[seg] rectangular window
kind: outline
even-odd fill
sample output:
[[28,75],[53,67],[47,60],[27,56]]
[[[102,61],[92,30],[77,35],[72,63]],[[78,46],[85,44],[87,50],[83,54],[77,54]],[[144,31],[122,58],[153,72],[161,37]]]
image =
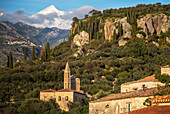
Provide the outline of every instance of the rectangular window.
[[129,113],[131,110],[131,103],[127,103],[127,108]]

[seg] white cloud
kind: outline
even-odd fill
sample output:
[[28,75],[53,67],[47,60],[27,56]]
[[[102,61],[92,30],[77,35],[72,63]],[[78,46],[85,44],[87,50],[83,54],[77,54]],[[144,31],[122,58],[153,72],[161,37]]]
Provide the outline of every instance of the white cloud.
[[38,27],[57,27],[61,29],[69,29],[71,26],[73,16],[74,17],[83,18],[86,13],[87,15],[89,11],[93,9],[95,9],[91,6],[82,6],[84,7],[80,7],[80,8],[67,11],[61,11],[62,13],[62,15],[58,12],[59,13],[55,12],[49,13],[45,15],[40,13],[40,14],[38,13],[32,16],[30,16],[31,14],[23,9],[16,10],[15,12],[10,14],[4,12],[6,11],[2,9],[0,9],[0,14],[3,13],[3,15],[0,15],[0,21],[8,21],[14,23],[21,22]]

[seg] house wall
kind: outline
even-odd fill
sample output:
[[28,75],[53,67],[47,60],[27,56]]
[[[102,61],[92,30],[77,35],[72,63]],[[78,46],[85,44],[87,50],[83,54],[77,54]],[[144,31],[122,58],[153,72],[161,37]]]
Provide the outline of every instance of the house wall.
[[143,86],[141,86],[145,84],[145,87],[148,88],[152,88],[160,86],[162,86],[166,85],[160,82],[149,81],[147,82],[138,82],[130,84],[124,85],[122,83],[121,88],[121,92],[128,92],[138,90],[142,90],[143,88]]
[[[67,105],[67,104],[69,101],[73,102],[78,101],[79,97],[80,99],[87,98],[85,95],[73,92],[40,92],[40,100],[47,101],[51,100],[49,99],[54,99],[55,98],[57,103],[59,104],[60,108],[61,109],[67,111],[69,111],[69,109]],[[61,97],[61,100],[59,100],[59,97]],[[68,97],[68,100],[66,100],[66,97]]]
[[48,100],[55,98],[55,92],[40,92],[40,100],[46,101],[50,101]]
[[[134,98],[130,98],[115,100],[109,101],[97,102],[93,103],[89,103],[89,114],[118,114],[128,112],[128,103],[132,104],[131,105],[131,111],[142,108],[146,107],[143,104],[144,101],[148,98],[149,98],[149,97],[136,97]],[[149,96],[151,97],[150,98],[153,98],[153,96]]]

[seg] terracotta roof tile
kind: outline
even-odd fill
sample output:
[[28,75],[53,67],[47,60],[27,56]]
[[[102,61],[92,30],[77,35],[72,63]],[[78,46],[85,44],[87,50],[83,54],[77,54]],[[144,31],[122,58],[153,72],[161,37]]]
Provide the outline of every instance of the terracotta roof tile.
[[136,81],[128,82],[121,85],[127,85],[133,83],[141,82],[152,81],[158,81],[158,79],[155,79],[155,75],[151,75],[153,76],[149,76],[143,79],[141,79]]
[[142,90],[127,92],[126,92],[114,94],[109,95],[105,97],[101,98],[97,100],[92,101],[89,103],[100,102],[107,101],[121,99],[135,97],[142,97],[153,96],[154,94],[154,93],[158,92],[158,89],[156,88],[149,88],[151,89]]
[[52,89],[49,89],[41,91],[42,92],[55,92],[57,91]]
[[62,89],[55,92],[73,92],[83,94],[85,93],[83,92],[71,89]]
[[170,114],[170,105],[160,105],[156,104],[156,105],[149,106],[145,108],[138,109],[127,113],[121,113],[124,114]]
[[154,104],[161,103],[170,103],[170,94],[162,96],[152,99],[152,103],[156,103]]

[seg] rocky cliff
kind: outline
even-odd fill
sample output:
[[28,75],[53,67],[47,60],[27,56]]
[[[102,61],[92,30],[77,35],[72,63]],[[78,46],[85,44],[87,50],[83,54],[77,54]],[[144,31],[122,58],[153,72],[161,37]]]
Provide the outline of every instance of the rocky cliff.
[[[170,17],[164,14],[148,14],[144,16],[138,16],[138,20],[137,18],[133,23],[129,21],[127,17],[119,18],[105,18],[105,19],[98,17],[92,17],[84,19],[82,19],[75,23],[70,32],[70,36],[72,36],[73,42],[77,42],[76,45],[81,46],[79,45],[84,45],[84,43],[81,44],[80,42],[82,41],[82,33],[78,32],[81,31],[83,31],[89,34],[89,40],[92,39],[98,39],[103,40],[103,39],[111,41],[114,39],[114,34],[116,34],[117,39],[116,39],[118,43],[122,46],[126,44],[127,42],[126,40],[136,36],[136,37],[141,38],[147,38],[150,36],[155,35],[155,34],[159,36],[162,33],[160,32],[164,33],[168,31],[170,27]],[[119,32],[121,31],[121,35],[118,34],[120,34]],[[124,38],[123,39],[123,40],[120,39]]]
[[121,25],[120,24],[122,33],[122,38],[132,38],[131,32],[132,26],[127,22],[127,18],[125,17],[126,18],[119,19],[119,18],[114,21],[115,22],[107,21],[106,22],[104,27],[105,33],[105,39],[110,41],[111,39],[112,41],[114,32],[115,31],[117,35],[118,33],[118,25],[119,21]]
[[137,20],[137,27],[138,27],[142,28],[141,32],[142,30],[146,35],[147,38],[149,34],[153,35],[154,34],[160,35],[161,32],[166,33],[164,32],[168,31],[168,28],[170,28],[170,17],[164,14],[152,15],[154,14],[147,14],[147,15]]
[[88,44],[89,42],[89,34],[87,32],[83,31],[81,32],[79,33],[81,34],[76,34],[74,37],[73,42],[74,44],[80,47],[84,45],[84,44]]

